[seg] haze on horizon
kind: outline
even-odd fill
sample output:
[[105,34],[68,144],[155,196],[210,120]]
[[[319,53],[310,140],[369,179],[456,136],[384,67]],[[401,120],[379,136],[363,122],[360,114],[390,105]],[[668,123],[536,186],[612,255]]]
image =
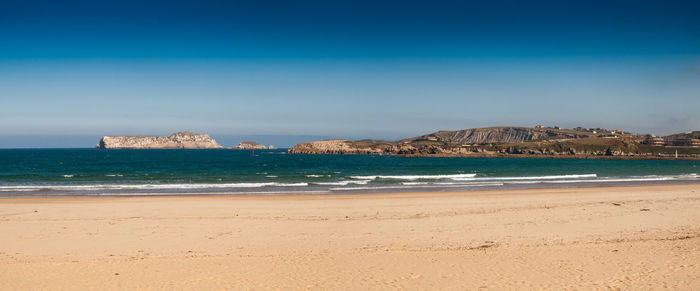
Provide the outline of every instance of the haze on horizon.
[[0,147],[91,147],[101,135],[164,135],[185,129],[230,139],[255,136],[288,144],[316,137],[399,139],[440,130],[506,125],[519,126],[549,125],[617,128],[640,133],[668,134],[700,129],[700,11],[698,1],[498,1],[60,1],[7,1],[0,3]]

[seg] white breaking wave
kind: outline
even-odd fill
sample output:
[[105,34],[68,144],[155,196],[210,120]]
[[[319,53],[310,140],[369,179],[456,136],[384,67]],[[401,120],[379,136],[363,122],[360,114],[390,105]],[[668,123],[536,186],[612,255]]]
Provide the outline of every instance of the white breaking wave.
[[304,175],[307,177],[312,178],[327,177],[331,177],[331,175],[322,175],[314,174],[310,174],[308,175]]
[[656,181],[661,181],[684,180],[691,180],[699,178],[695,175],[691,174],[689,175],[684,175],[662,176],[654,176],[656,175],[648,176],[641,176],[625,178],[605,178],[594,180],[573,180],[551,181],[542,181],[542,183],[569,183],[602,182],[633,182]]
[[371,181],[369,180],[362,180],[358,181],[346,180],[347,181],[327,182],[311,182],[314,184],[328,186],[343,186],[351,184],[358,184],[362,185],[367,184]]
[[58,190],[56,191],[77,190],[145,190],[184,189],[198,189],[221,188],[248,188],[271,187],[299,187],[308,186],[308,183],[287,183],[265,182],[263,183],[242,183],[208,184],[134,184],[112,185],[107,184],[93,185],[59,185],[25,186],[0,186],[0,192],[21,191]]
[[512,177],[485,177],[463,178],[452,178],[452,180],[461,181],[476,181],[499,180],[548,180],[561,179],[584,178],[597,178],[597,174],[572,174],[570,175],[560,175],[538,176],[534,176]]
[[[204,196],[217,195],[225,196],[232,195],[275,195],[282,195],[305,194],[328,194],[328,191],[322,190],[298,190],[296,191],[286,190],[284,191],[259,191],[251,192],[247,191],[239,192],[213,193],[146,193],[138,193],[139,196],[168,196],[187,195],[185,196],[200,195]],[[134,196],[134,193],[96,193],[94,194],[86,194],[89,196]]]
[[408,186],[423,185],[447,186],[490,186],[488,185],[495,186],[499,186],[503,185],[503,183],[495,182],[471,182],[473,183],[465,182],[403,182],[400,184]]
[[436,184],[422,185],[418,185],[410,187],[406,187],[401,185],[389,186],[378,186],[374,187],[370,186],[364,187],[348,187],[330,188],[329,190],[333,191],[354,190],[363,190],[386,189],[400,189],[423,188],[445,188],[468,187],[474,187],[497,186],[502,186],[502,183],[475,183],[469,184],[460,183],[452,185],[440,185]]
[[500,186],[504,185],[503,183],[499,182],[474,182],[470,183],[460,182],[437,182],[439,183],[434,183],[434,185],[439,185],[460,186]]
[[6,190],[0,189],[0,192],[23,192],[38,191],[35,189],[20,189],[10,190]]
[[71,174],[67,174],[65,175],[61,175],[65,178],[71,178],[75,176]]
[[545,183],[549,184],[564,183],[594,183],[617,182],[634,182],[657,181],[692,180],[700,178],[695,172],[690,174],[661,176],[657,175],[637,176],[632,176],[623,178],[621,177],[603,177],[596,179],[565,180],[554,180],[532,181],[516,181],[506,182],[506,184],[532,184]]
[[542,180],[561,179],[584,178],[596,178],[597,174],[581,174],[561,175],[539,176],[508,177],[476,177],[477,174],[474,173],[470,174],[463,174],[441,175],[382,175],[360,176],[352,176],[349,178],[366,180],[383,179],[413,180],[426,179],[424,180],[433,179],[448,179],[456,181],[474,181],[505,180]]
[[403,185],[407,185],[411,186],[416,185],[427,185],[431,183],[428,182],[404,182],[400,183]]
[[493,177],[471,178],[467,179],[463,178],[453,178],[454,182],[402,182],[401,185],[407,186],[430,185],[470,186],[475,185],[483,186],[484,185],[495,185],[493,186],[506,185],[539,184],[555,184],[578,183],[599,183],[632,182],[659,181],[688,180],[700,179],[696,172],[690,174],[661,176],[657,175],[639,176],[633,176],[624,178],[610,177],[599,177],[595,174],[565,175],[539,176],[513,177]]
[[357,179],[368,180],[372,180],[380,178],[383,179],[390,179],[407,180],[430,179],[452,179],[467,178],[471,178],[476,176],[476,174],[453,174],[449,175],[382,175],[360,176],[350,176],[350,178]]
[[[345,180],[322,182],[312,182],[286,183],[277,182],[235,183],[206,183],[198,184],[194,183],[162,184],[110,184],[76,185],[0,185],[0,192],[60,191],[91,191],[148,190],[206,189],[222,189],[278,187],[337,186],[360,185],[368,185],[359,187],[342,187],[330,188],[326,191],[389,189],[454,187],[474,187],[533,184],[599,183],[653,182],[658,181],[699,181],[700,177],[697,173],[675,175],[656,175],[621,177],[599,177],[595,174],[560,175],[542,176],[508,177],[473,177],[477,174],[435,175],[371,176],[353,176],[354,180]],[[390,179],[402,179],[408,181],[393,185],[388,185],[377,182],[373,179],[385,178]],[[432,179],[437,181],[413,181],[418,179]],[[439,180],[441,179],[451,179],[452,181]],[[375,182],[381,185],[372,186]],[[465,178],[469,175],[473,178]]]

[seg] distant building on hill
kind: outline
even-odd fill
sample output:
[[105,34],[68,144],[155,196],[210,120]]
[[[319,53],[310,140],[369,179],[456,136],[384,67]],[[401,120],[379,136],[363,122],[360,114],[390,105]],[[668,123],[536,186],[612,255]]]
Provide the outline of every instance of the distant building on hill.
[[663,146],[665,145],[665,141],[664,138],[660,137],[650,136],[645,139],[644,143],[649,145],[652,146]]
[[535,128],[542,129],[546,127],[543,125],[536,125]]
[[678,146],[695,147],[699,147],[700,145],[700,140],[691,138],[673,138],[675,139],[670,139],[666,140],[666,145],[669,146]]
[[678,137],[669,137],[665,138],[661,137],[650,136],[645,139],[644,143],[653,146],[669,146],[692,147],[700,147],[700,140],[692,138]]

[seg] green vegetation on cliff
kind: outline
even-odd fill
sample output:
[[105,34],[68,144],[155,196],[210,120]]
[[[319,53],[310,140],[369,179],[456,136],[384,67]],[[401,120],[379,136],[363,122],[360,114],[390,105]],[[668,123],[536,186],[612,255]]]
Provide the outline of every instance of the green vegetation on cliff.
[[[693,159],[700,158],[700,148],[694,147],[653,146],[646,143],[648,135],[632,134],[617,130],[578,128],[574,129],[511,127],[490,127],[450,131],[441,131],[417,137],[404,139],[395,142],[371,140],[350,141],[346,140],[332,140],[298,144],[288,151],[292,153],[335,154],[384,154],[418,156],[506,156],[601,157],[659,158],[676,156]],[[670,136],[666,138],[692,138],[698,132]]]

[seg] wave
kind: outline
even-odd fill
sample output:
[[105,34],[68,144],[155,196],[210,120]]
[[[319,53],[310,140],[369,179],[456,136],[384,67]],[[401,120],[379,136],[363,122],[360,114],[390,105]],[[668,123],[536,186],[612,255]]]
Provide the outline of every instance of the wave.
[[61,175],[65,178],[71,178],[75,176],[71,174],[64,174],[66,175]]
[[500,186],[504,185],[504,183],[498,182],[475,182],[471,183],[457,182],[437,182],[439,183],[434,183],[434,185],[438,185],[459,186]]
[[470,183],[466,182],[403,182],[402,185],[410,186],[423,185],[446,186],[451,186],[449,187],[458,186],[462,186],[466,187],[473,186],[500,186],[504,185],[503,183],[495,182],[474,182]]
[[427,182],[403,182],[400,184],[405,185],[411,186],[418,185],[427,185],[431,183]]
[[569,180],[555,181],[542,181],[542,183],[571,183],[610,182],[638,182],[655,181],[692,180],[699,177],[692,175],[675,175],[673,176],[643,176],[639,177],[619,178],[608,178],[593,180]]
[[581,183],[602,183],[625,182],[665,181],[682,180],[691,180],[700,178],[696,173],[691,174],[659,176],[660,175],[636,176],[632,176],[623,178],[619,177],[599,177],[595,174],[569,175],[536,176],[514,177],[490,177],[466,179],[451,179],[458,182],[402,182],[401,184],[406,186],[425,185],[460,185],[469,186],[469,184],[464,182],[484,183],[488,183],[512,185],[527,184],[543,184],[541,183],[552,184]]
[[308,174],[310,175],[305,175],[306,177],[313,178],[327,177],[331,177],[331,175],[324,175],[312,174]]
[[427,179],[452,179],[469,178],[473,178],[478,174],[473,173],[471,174],[459,174],[437,175],[381,175],[359,176],[350,176],[350,178],[357,179],[365,180],[384,179],[410,180]]
[[410,187],[406,187],[401,185],[389,186],[378,186],[356,187],[343,187],[331,188],[328,190],[335,191],[343,191],[364,190],[387,189],[404,189],[427,188],[447,188],[470,187],[475,187],[498,186],[502,186],[502,183],[467,183],[469,184],[461,183],[457,183],[453,184],[446,184],[442,185],[438,184],[418,185],[414,185]]
[[263,195],[289,195],[318,194],[328,194],[328,191],[322,190],[298,190],[294,191],[290,190],[283,191],[258,191],[252,192],[246,191],[238,192],[212,193],[136,193],[105,193],[83,194],[86,196],[105,196],[109,197],[114,196],[179,196],[177,195],[195,196],[199,195],[206,196],[226,196],[235,195],[246,196],[253,195],[258,196]]
[[362,185],[367,184],[371,181],[369,180],[362,180],[358,181],[347,180],[343,181],[331,182],[312,182],[312,184],[326,186],[343,186],[351,184],[360,184]]
[[452,180],[461,181],[475,181],[498,180],[548,180],[561,179],[584,178],[598,178],[597,174],[569,174],[567,175],[559,175],[537,176],[525,176],[519,177],[515,176],[509,177],[485,177],[463,178],[452,178]]
[[589,183],[624,182],[634,182],[657,181],[665,181],[692,180],[700,178],[697,174],[693,173],[692,174],[670,175],[663,176],[659,175],[636,176],[624,177],[603,177],[596,179],[565,180],[555,180],[533,181],[518,181],[506,182],[506,184],[528,184],[547,183],[551,184],[558,183]]
[[449,179],[455,181],[475,181],[506,180],[543,180],[564,179],[587,178],[597,178],[597,174],[577,174],[559,175],[537,176],[507,177],[475,177],[478,175],[474,173],[470,174],[427,175],[382,175],[360,176],[351,176],[349,178],[365,180],[386,179],[407,180]]
[[[315,181],[311,179],[301,182],[277,182],[273,181],[257,182],[223,183],[188,183],[110,184],[106,182],[98,184],[63,184],[59,183],[51,185],[16,185],[0,185],[0,193],[40,191],[48,193],[58,191],[76,191],[85,192],[106,191],[114,193],[121,191],[136,191],[153,192],[153,190],[191,190],[222,189],[228,193],[235,193],[236,189],[271,188],[280,187],[278,188],[296,187],[302,191],[321,190],[328,191],[388,189],[431,188],[462,188],[492,186],[540,184],[607,183],[629,183],[663,181],[700,181],[700,176],[696,173],[688,174],[632,176],[624,177],[599,177],[595,174],[580,174],[558,175],[513,177],[475,177],[475,174],[435,175],[389,175],[353,176],[348,180]],[[374,179],[392,179],[400,181],[378,181]],[[431,181],[415,181],[420,179],[433,180]],[[352,185],[359,187],[341,187]],[[268,175],[271,179],[274,175]]]
[[36,191],[47,190],[62,191],[71,190],[75,191],[96,190],[156,190],[179,189],[204,189],[227,188],[249,188],[272,187],[300,187],[309,186],[309,183],[288,183],[266,182],[260,183],[243,183],[199,184],[108,184],[86,185],[37,185],[15,186],[0,186],[0,192],[23,191]]

